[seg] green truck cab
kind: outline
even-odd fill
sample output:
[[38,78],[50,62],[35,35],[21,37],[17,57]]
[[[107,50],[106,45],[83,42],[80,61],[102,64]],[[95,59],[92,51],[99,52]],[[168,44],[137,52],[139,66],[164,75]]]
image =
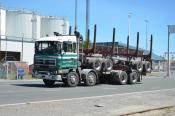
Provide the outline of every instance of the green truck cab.
[[35,42],[35,46],[34,63],[34,76],[37,78],[43,79],[43,83],[44,82],[46,86],[53,86],[56,80],[57,81],[61,81],[67,85],[68,86],[72,87],[76,86],[82,82],[83,81],[88,85],[94,85],[96,84],[97,74],[95,70],[91,69],[81,69],[81,65],[79,57],[79,39],[77,36],[63,35],[58,35],[60,36],[49,37],[45,37],[41,38]]

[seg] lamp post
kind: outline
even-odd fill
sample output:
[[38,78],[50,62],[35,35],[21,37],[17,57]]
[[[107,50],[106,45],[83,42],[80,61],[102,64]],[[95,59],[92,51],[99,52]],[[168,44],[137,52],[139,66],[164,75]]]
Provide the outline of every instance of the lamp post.
[[147,30],[148,24],[148,20],[145,20],[146,28],[146,50],[149,50],[147,49],[148,47],[148,41],[147,38],[148,40],[147,34],[148,36],[148,28]]
[[168,53],[167,58],[168,56],[167,60],[168,58],[168,63],[167,67],[168,71],[167,69],[167,75],[169,78],[170,74],[170,67],[169,54],[169,43],[170,35],[169,28],[169,24],[168,27],[168,50],[166,51],[168,51],[167,55]]
[[128,15],[128,35],[130,39],[130,30],[131,20],[132,12],[129,12]]
[[74,31],[77,31],[77,0],[75,0],[75,24]]
[[169,56],[170,54],[169,50],[170,44],[170,35],[174,33],[175,33],[175,25],[168,25],[168,42],[167,55],[167,61],[168,59],[167,68],[167,76],[170,77],[170,60]]
[[[1,23],[2,21],[1,21],[1,10],[0,10],[0,56],[1,56],[1,37],[3,37],[1,36]],[[1,57],[0,57],[1,58]],[[1,60],[1,59],[0,59]]]
[[89,23],[89,15],[90,11],[89,13],[90,7],[90,0],[86,0],[86,37],[85,35],[86,39],[88,39],[88,35]]

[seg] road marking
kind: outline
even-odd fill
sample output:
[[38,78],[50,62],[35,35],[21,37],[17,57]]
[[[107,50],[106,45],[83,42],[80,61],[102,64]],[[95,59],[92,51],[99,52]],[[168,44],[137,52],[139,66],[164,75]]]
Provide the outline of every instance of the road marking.
[[2,94],[13,93],[14,91],[9,90],[7,91],[1,91],[0,94]]
[[48,103],[51,102],[49,103],[56,102],[67,101],[78,100],[89,99],[102,98],[106,97],[119,96],[127,95],[136,94],[148,93],[159,92],[163,92],[168,91],[175,90],[175,88],[170,88],[172,89],[163,89],[148,91],[134,92],[125,93],[117,94],[106,95],[100,96],[83,97],[77,98],[64,99],[56,100],[50,100],[40,101],[28,102],[20,103],[8,104],[4,104],[0,105],[0,107],[15,106],[19,105],[34,104],[44,103]]
[[46,89],[43,91],[50,92],[60,91],[62,90],[56,89]]
[[109,90],[113,90],[113,89],[117,90],[117,88],[109,88],[111,87],[107,88],[108,87],[102,89]]

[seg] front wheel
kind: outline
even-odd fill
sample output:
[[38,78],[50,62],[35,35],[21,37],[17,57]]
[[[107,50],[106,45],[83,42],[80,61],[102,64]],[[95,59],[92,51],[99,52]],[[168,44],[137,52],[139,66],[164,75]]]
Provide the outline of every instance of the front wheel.
[[65,82],[67,86],[72,87],[74,87],[78,85],[79,83],[79,77],[77,73],[75,72],[69,72],[67,75],[66,82]]
[[90,86],[94,86],[95,85],[97,81],[97,77],[95,73],[93,72],[89,72],[85,80],[85,85]]
[[44,84],[48,87],[53,87],[55,83],[55,82],[56,81],[52,80],[43,79]]

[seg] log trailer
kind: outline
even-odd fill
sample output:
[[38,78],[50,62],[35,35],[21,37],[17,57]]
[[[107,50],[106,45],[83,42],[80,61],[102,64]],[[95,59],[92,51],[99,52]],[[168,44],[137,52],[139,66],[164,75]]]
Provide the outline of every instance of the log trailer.
[[128,36],[127,49],[127,53],[120,54],[116,52],[115,41],[115,27],[113,30],[113,36],[112,47],[105,50],[101,49],[96,46],[96,24],[94,27],[94,40],[92,49],[83,49],[83,39],[80,33],[76,32],[72,35],[63,35],[55,34],[58,36],[49,37],[45,37],[41,38],[35,42],[34,66],[34,76],[37,78],[43,79],[44,84],[49,87],[53,87],[56,81],[62,81],[66,86],[70,87],[74,87],[80,84],[84,84],[87,86],[93,86],[97,84],[101,83],[107,80],[109,82],[114,83],[118,83],[123,85],[126,84],[134,84],[142,81],[142,74],[146,74],[146,73],[151,71],[151,67],[152,41],[152,35],[151,38],[150,52],[148,55],[138,54],[139,34],[137,32],[137,45],[135,54],[128,52],[129,46],[129,38]]

